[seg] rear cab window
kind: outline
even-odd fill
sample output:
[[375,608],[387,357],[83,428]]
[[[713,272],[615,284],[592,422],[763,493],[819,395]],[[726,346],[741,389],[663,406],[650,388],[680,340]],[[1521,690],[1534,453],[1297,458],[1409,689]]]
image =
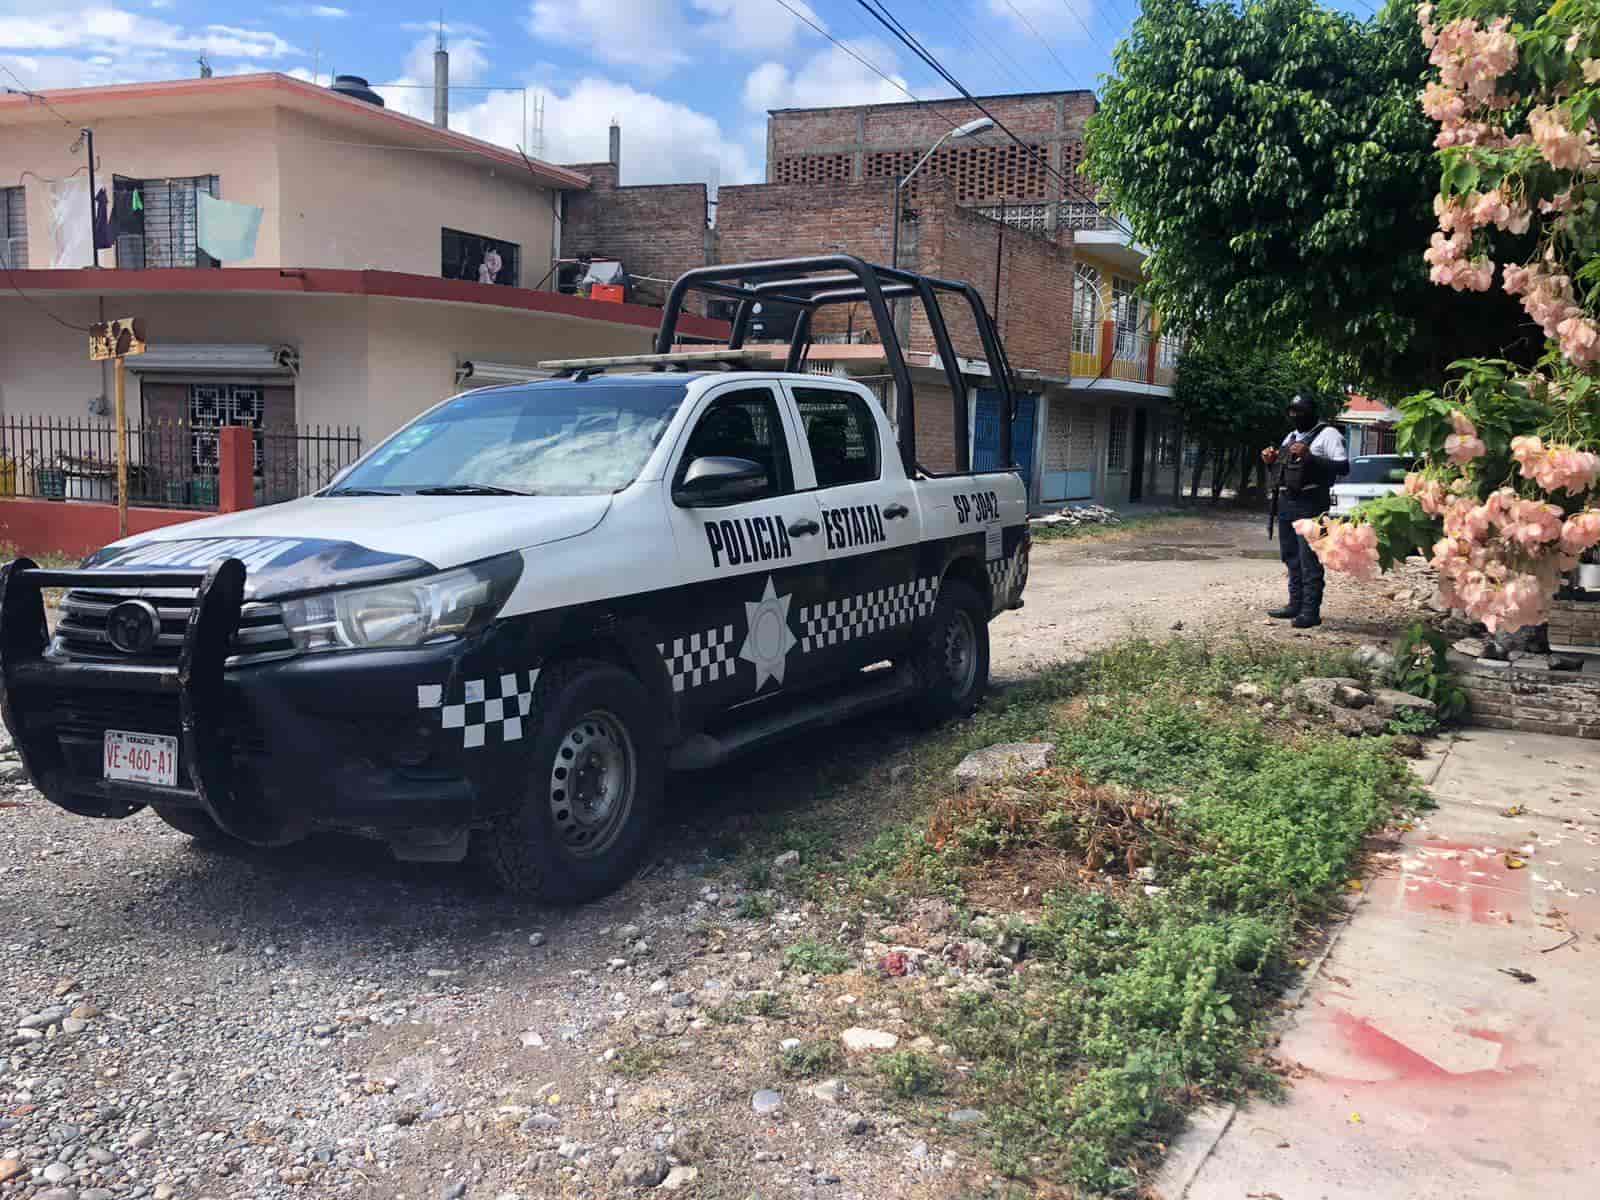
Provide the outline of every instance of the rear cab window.
[[1414,467],[1414,461],[1406,456],[1388,455],[1355,457],[1350,461],[1350,473],[1339,482],[1366,485],[1403,484],[1406,476]]
[[791,389],[810,453],[818,489],[876,481],[882,475],[876,423],[865,401],[855,393],[833,388],[797,387]]

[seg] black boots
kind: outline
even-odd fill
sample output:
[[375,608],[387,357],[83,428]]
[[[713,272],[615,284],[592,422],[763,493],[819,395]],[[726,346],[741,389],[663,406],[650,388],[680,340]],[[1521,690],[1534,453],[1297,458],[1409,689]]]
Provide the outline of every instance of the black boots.
[[1294,617],[1291,623],[1294,628],[1301,629],[1307,629],[1321,625],[1321,619],[1319,614],[1313,611],[1303,611]]
[[1271,618],[1278,619],[1288,619],[1298,617],[1300,609],[1296,604],[1291,604],[1286,606],[1268,611],[1267,615]]

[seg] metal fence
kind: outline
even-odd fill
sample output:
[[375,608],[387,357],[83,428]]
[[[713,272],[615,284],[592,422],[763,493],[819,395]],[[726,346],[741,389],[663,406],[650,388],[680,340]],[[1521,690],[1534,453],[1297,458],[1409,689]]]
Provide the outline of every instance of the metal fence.
[[[0,498],[18,497],[63,501],[115,502],[117,498],[117,436],[111,421],[19,416],[0,419]],[[218,503],[219,426],[175,421],[129,422],[128,502],[137,506],[214,511]],[[362,441],[359,429],[327,426],[298,427],[266,427],[254,431],[255,498],[258,505],[293,499],[324,487],[341,468],[360,457]]]

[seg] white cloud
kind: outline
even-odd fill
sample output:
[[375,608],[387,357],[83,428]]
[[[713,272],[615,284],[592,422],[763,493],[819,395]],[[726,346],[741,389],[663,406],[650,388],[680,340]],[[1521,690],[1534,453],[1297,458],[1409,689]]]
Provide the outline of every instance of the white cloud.
[[600,61],[633,68],[650,76],[661,76],[691,60],[684,48],[689,30],[678,0],[532,0],[526,25],[534,37],[580,49]]
[[[1036,36],[1069,40],[1087,40],[1086,24],[1100,18],[1095,0],[987,0],[988,17],[997,18],[1016,32],[1030,38]],[[973,20],[981,22],[987,18],[979,13]]]
[[[388,107],[421,119],[431,120],[433,108],[433,54],[436,47],[436,38],[425,37],[415,42],[406,57],[402,74],[397,78],[374,86]],[[484,76],[488,63],[481,41],[471,38],[464,38],[448,45],[450,56],[450,81],[453,87],[474,84]],[[481,97],[484,93],[474,91],[451,95],[451,109],[457,108],[464,96]]]
[[622,179],[627,184],[705,182],[713,189],[723,183],[755,182],[762,176],[761,163],[744,144],[727,136],[714,118],[675,101],[610,80],[586,76],[565,90],[545,91],[544,147],[529,144],[534,134],[523,129],[522,95],[515,92],[488,92],[482,100],[460,107],[452,106],[451,128],[509,148],[521,144],[528,153],[555,163],[604,162],[609,150],[609,123],[615,118],[622,127]]
[[123,52],[163,51],[172,52],[202,52],[229,57],[278,58],[298,52],[294,46],[272,32],[209,24],[198,32],[124,10],[108,7],[56,10],[42,15],[0,15],[0,50],[33,51],[103,50],[112,46]]
[[336,20],[347,18],[350,14],[346,8],[323,4],[292,4],[275,6],[273,11],[294,18],[312,18]]
[[[802,21],[776,3],[758,4],[745,0],[691,0],[693,9],[712,18],[694,30],[695,39],[707,39],[724,49],[743,54],[770,54],[787,50],[797,39],[813,33]],[[786,0],[790,7],[823,29],[828,27],[811,7],[800,0]]]
[[888,46],[868,40],[845,43],[865,60],[877,64],[895,83],[885,80],[836,45],[816,53],[794,70],[777,61],[766,61],[748,73],[743,90],[743,103],[751,110],[837,106],[907,101],[907,80],[895,70],[896,58]]

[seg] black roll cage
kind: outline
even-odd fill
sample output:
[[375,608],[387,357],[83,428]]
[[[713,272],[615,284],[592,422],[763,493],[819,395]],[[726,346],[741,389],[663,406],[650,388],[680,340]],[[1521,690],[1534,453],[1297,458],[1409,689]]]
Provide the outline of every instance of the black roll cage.
[[695,290],[738,302],[728,348],[743,348],[755,302],[770,301],[800,308],[784,369],[792,373],[803,371],[812,345],[811,325],[816,310],[826,305],[866,302],[874,320],[896,394],[896,423],[901,460],[908,475],[933,474],[917,464],[914,390],[888,301],[909,297],[921,301],[952,395],[954,448],[958,474],[971,471],[966,388],[938,299],[941,292],[962,296],[970,306],[993,383],[1001,395],[1000,456],[1003,470],[1014,467],[1013,420],[1015,406],[1013,378],[1003,344],[978,290],[970,284],[868,263],[854,255],[837,254],[709,266],[690,270],[675,280],[667,297],[654,348],[658,355],[672,352],[685,298]]

